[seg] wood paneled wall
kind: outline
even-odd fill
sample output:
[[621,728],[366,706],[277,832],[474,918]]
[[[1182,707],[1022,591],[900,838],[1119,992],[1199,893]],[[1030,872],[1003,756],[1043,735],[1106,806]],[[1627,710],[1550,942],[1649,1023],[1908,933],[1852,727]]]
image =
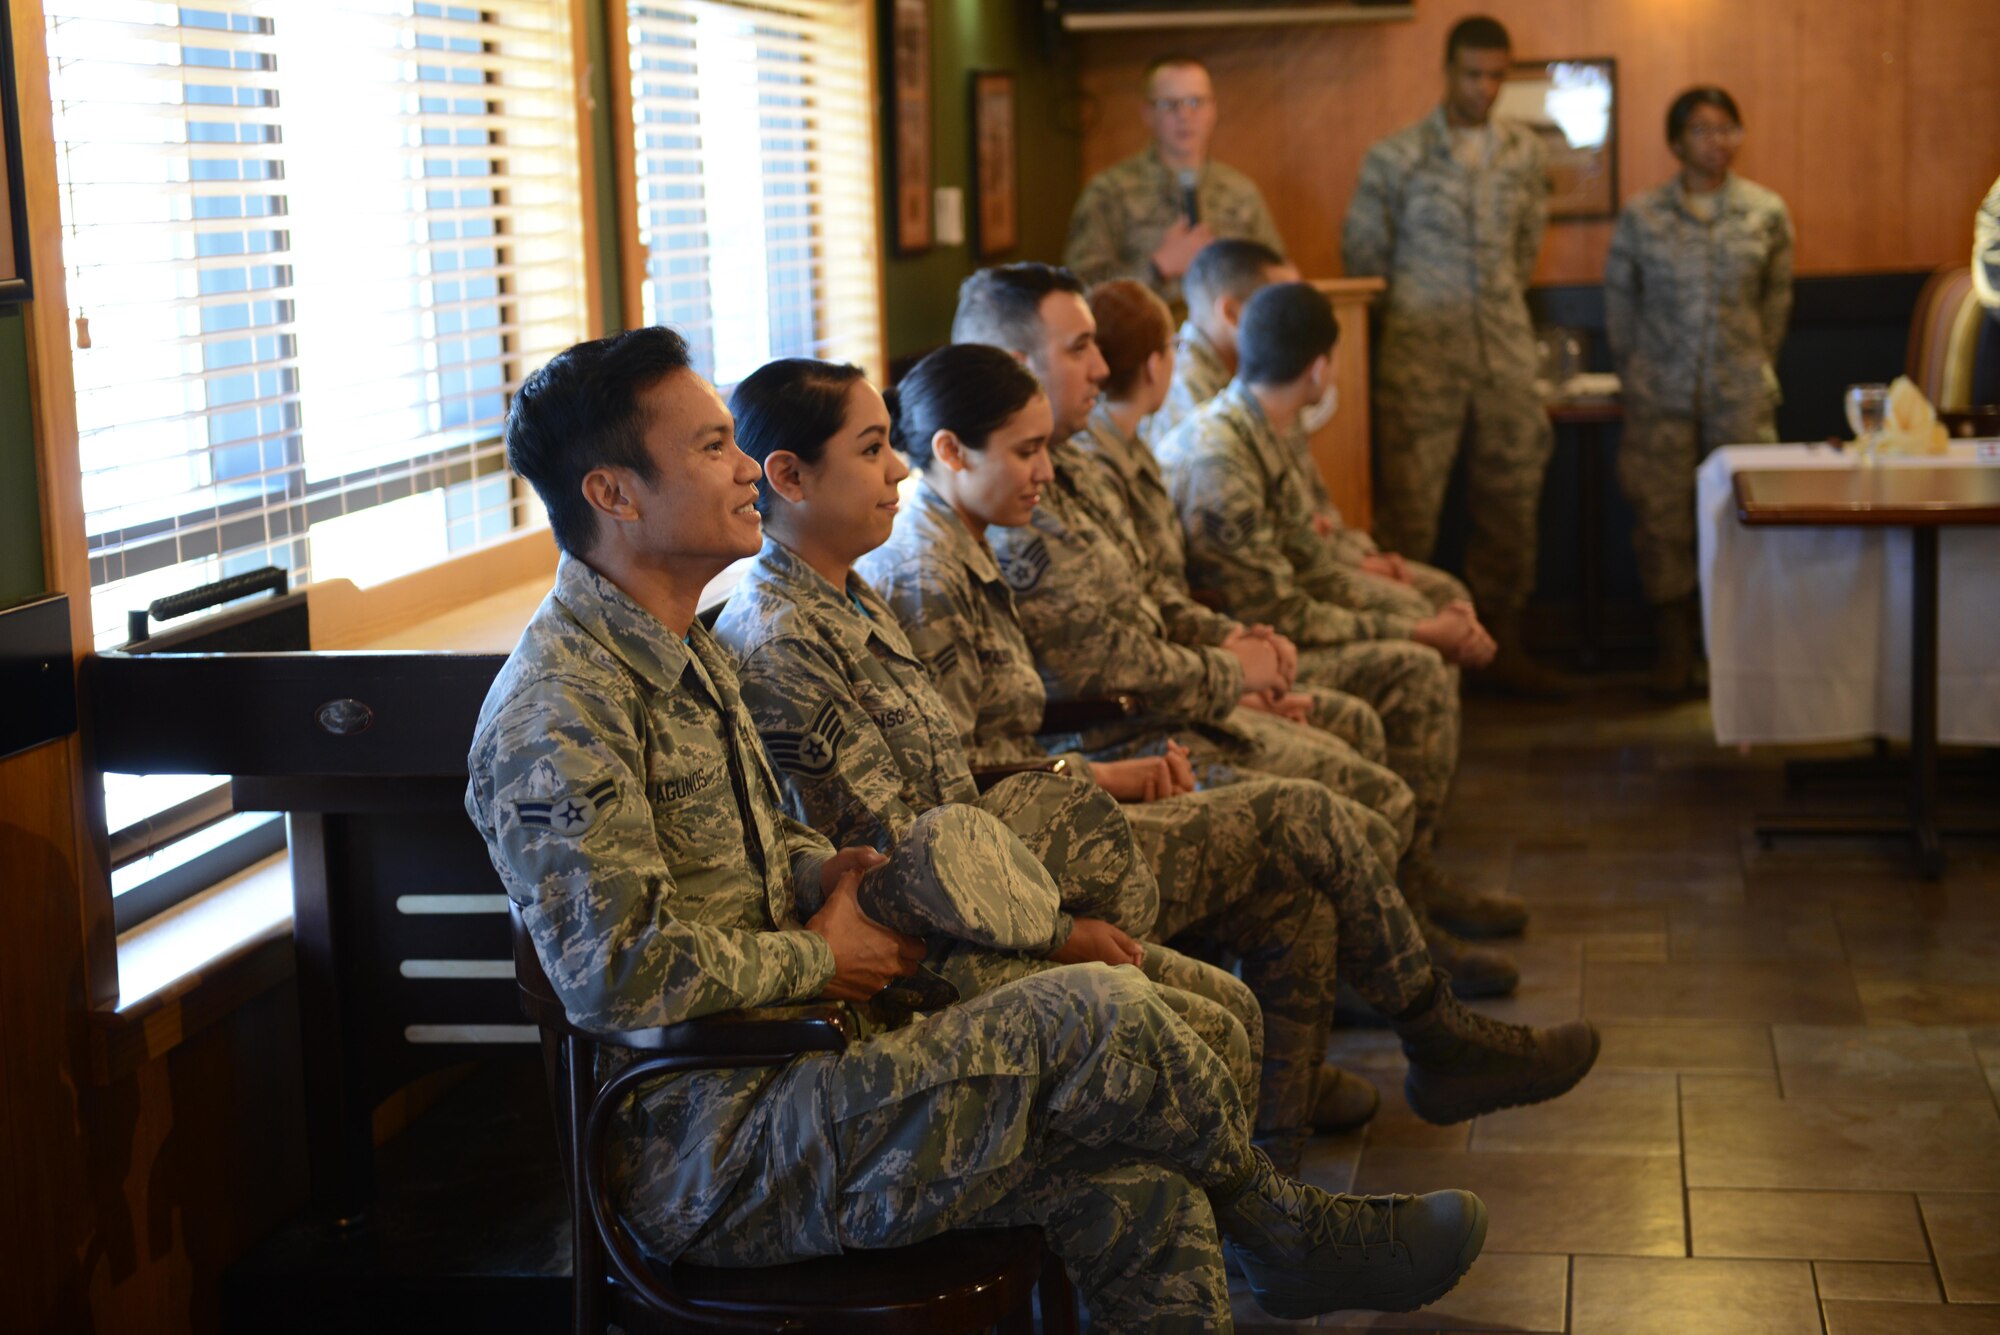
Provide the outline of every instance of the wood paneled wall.
[[[1624,198],[1667,179],[1676,166],[1663,140],[1664,112],[1673,95],[1692,83],[1718,83],[1737,97],[1749,131],[1737,169],[1786,197],[1799,233],[1798,264],[1805,273],[1845,273],[1966,263],[1973,211],[2000,169],[2000,4],[1981,0],[1488,0],[1417,0],[1415,21],[1360,26],[1241,29],[1209,33],[1092,35],[1079,41],[1086,176],[1144,145],[1139,80],[1146,61],[1171,48],[1200,54],[1215,72],[1221,111],[1215,154],[1259,181],[1293,255],[1310,277],[1339,274],[1339,230],[1363,153],[1371,141],[1426,114],[1440,98],[1443,40],[1453,22],[1482,8],[1508,25],[1520,57],[1611,56],[1618,61],[1620,193]],[[1600,282],[1610,223],[1553,224],[1536,275],[1538,282]]]

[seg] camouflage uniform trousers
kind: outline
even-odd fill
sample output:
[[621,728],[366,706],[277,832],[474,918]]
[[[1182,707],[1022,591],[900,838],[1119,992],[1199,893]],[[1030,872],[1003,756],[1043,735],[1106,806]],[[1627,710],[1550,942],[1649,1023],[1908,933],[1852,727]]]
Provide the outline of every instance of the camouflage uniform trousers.
[[[1222,1063],[1250,1115],[1254,1116],[1258,1105],[1262,1069],[1266,1061],[1264,1016],[1251,986],[1228,971],[1168,947],[1146,943],[1140,973],[1154,984],[1160,998]],[[1046,958],[997,952],[960,944],[933,958],[932,967],[957,989],[962,1000],[985,995],[1014,983],[1066,967]]]
[[1538,507],[1554,438],[1544,405],[1530,383],[1476,372],[1447,384],[1428,366],[1404,375],[1385,363],[1376,380],[1376,531],[1384,548],[1426,561],[1434,549],[1445,490],[1462,441],[1466,436],[1468,513],[1471,528],[1466,548],[1466,579],[1480,604],[1499,614],[1520,611],[1534,586]]
[[[748,1173],[689,1246],[686,1258],[704,1264],[757,1267],[852,1248],[895,1248],[953,1229],[1038,1225],[1078,1286],[1097,1332],[1227,1331],[1231,1312],[1209,1193],[1242,1182],[1251,1165],[1247,1115],[1227,1072],[1134,970],[1088,965],[1053,970],[982,995],[837,1054],[795,1060],[773,1077],[731,1149],[792,1168],[781,1179]],[[640,1139],[630,1176],[643,1183],[653,1156],[673,1156],[678,1149]]]
[[1708,451],[1720,445],[1777,441],[1773,407],[1767,395],[1751,401],[1706,405],[1695,413],[1662,412],[1639,403],[1629,404],[1620,443],[1617,470],[1621,487],[1634,512],[1633,544],[1642,586],[1648,601],[1658,606],[1693,596],[1697,583],[1695,560],[1695,472]]
[[1309,1127],[1314,1079],[1324,1058],[1337,982],[1348,975],[1364,993],[1380,997],[1392,1014],[1420,995],[1430,973],[1429,956],[1390,877],[1333,794],[1318,783],[1257,777],[1169,800],[1128,806],[1135,837],[1157,869],[1163,886],[1159,935],[1167,940],[1185,935],[1229,950],[1264,1010],[1265,1049],[1257,1134],[1276,1141],[1303,1136]]
[[1388,767],[1407,784],[1414,798],[1414,832],[1406,851],[1416,856],[1430,853],[1458,764],[1461,711],[1458,692],[1459,674],[1434,650],[1407,640],[1381,640],[1300,649],[1298,680],[1356,695],[1371,705],[1380,716],[1388,740]]
[[1388,755],[1386,734],[1379,715],[1366,702],[1346,693],[1301,683],[1294,686],[1294,690],[1312,697],[1310,720],[1313,727],[1343,742],[1366,761],[1378,766],[1385,765]]
[[[1143,941],[1155,932],[1162,896],[1156,889],[1158,863],[1151,846],[1127,822],[1133,809],[1121,807],[1093,784],[1050,781],[1051,776],[1033,773],[1010,777],[979,796],[975,804],[1004,822],[1065,888],[1064,910],[1110,922]],[[1258,1103],[1265,1042],[1263,1012],[1251,986],[1231,973],[1161,945],[1148,945],[1140,970],[1160,987],[1164,1000],[1225,1064],[1253,1115]],[[950,950],[937,968],[966,997],[981,995],[1000,986],[1059,966],[1046,959],[969,948]],[[1079,786],[1100,799],[1104,809],[1077,806],[1070,796]],[[1072,896],[1077,886],[1094,887],[1094,893]],[[1128,868],[1125,859],[1134,850],[1139,864]]]
[[1453,601],[1473,601],[1471,591],[1462,580],[1439,568],[1407,557],[1404,562],[1410,578],[1410,587],[1420,594],[1433,611],[1442,608]]
[[1412,789],[1392,768],[1366,760],[1349,746],[1309,724],[1303,725],[1272,715],[1239,709],[1229,717],[1230,729],[1190,729],[1176,737],[1187,749],[1201,787],[1225,784],[1256,775],[1311,780],[1352,801],[1354,819],[1380,859],[1393,868],[1414,838],[1417,807]]

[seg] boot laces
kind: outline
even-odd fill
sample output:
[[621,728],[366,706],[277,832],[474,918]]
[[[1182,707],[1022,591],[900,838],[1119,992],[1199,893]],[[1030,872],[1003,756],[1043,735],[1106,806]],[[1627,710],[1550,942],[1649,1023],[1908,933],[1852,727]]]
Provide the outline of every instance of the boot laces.
[[1500,1051],[1512,1053],[1531,1053],[1536,1047],[1533,1031],[1526,1026],[1500,1021],[1464,1006],[1450,997],[1448,981],[1440,985],[1443,995],[1454,1013],[1458,1029],[1464,1037]]
[[1372,1248],[1392,1250],[1395,1243],[1395,1207],[1416,1199],[1407,1194],[1366,1196],[1327,1192],[1270,1171],[1263,1186],[1266,1198],[1292,1220],[1312,1243],[1332,1246],[1337,1259],[1348,1248],[1357,1248],[1365,1259]]

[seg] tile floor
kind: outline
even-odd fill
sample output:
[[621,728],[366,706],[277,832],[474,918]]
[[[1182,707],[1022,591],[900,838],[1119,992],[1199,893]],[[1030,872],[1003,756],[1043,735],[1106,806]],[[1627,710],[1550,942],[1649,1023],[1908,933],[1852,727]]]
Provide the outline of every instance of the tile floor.
[[1533,1023],[1589,1014],[1604,1034],[1598,1069],[1569,1097],[1443,1129],[1421,1123],[1400,1099],[1401,1051],[1384,1031],[1342,1031],[1334,1058],[1380,1083],[1385,1107],[1364,1132],[1314,1143],[1308,1175],[1329,1188],[1378,1191],[1471,1187],[1492,1212],[1487,1250],[1457,1289],[1426,1311],[1402,1316],[1338,1313],[1314,1323],[1276,1323],[1241,1298],[1238,1329],[1493,1331],[1698,1335],[1920,1335],[2000,1331],[2000,842],[1953,840],[1945,879],[1922,882],[1896,845],[1860,840],[1789,842],[1765,851],[1750,833],[1753,811],[1783,803],[1778,754],[1740,755],[1714,747],[1704,704],[1662,707],[1613,689],[1561,706],[1470,702],[1462,774],[1440,854],[1460,877],[1523,895],[1536,912],[1528,937],[1511,945],[1525,974],[1518,996],[1482,1008]]

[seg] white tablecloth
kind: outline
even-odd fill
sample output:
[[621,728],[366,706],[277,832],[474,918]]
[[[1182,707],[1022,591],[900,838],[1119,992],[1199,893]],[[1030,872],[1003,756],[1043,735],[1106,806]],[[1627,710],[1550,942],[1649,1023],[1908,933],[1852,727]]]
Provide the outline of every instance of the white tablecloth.
[[[1764,445],[1719,448],[1698,471],[1698,548],[1716,736],[1720,743],[1804,743],[1908,735],[1912,544],[1908,529],[1745,527],[1737,517],[1732,476],[1747,469],[1856,467],[1847,455],[1820,446]],[[1940,532],[1939,735],[1947,743],[2000,744],[2000,528],[1945,528]],[[1955,444],[1949,457],[1918,460],[1888,459],[1875,466],[1891,468],[1924,464],[1980,468],[1970,444]]]

